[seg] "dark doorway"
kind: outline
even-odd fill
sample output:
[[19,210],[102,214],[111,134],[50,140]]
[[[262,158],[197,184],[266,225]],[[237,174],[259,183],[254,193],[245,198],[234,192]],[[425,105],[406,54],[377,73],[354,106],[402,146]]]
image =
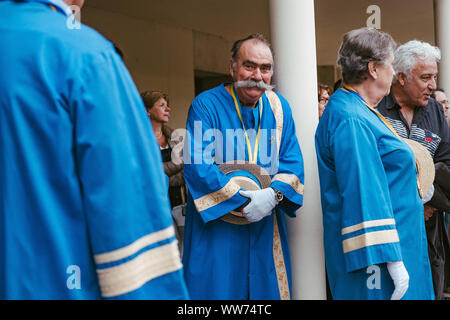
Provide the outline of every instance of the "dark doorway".
[[195,82],[195,96],[206,90],[213,88],[225,82],[232,82],[232,79],[230,75],[217,73],[209,72],[198,70],[194,70]]

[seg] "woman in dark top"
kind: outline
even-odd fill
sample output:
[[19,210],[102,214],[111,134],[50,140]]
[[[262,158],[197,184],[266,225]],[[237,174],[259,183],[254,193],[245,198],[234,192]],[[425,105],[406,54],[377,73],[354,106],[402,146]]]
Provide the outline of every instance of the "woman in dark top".
[[166,125],[170,118],[170,108],[168,104],[168,96],[164,93],[160,91],[144,91],[141,95],[151,122],[155,137],[160,147],[163,163],[164,171],[169,180],[169,196],[175,222],[180,249],[182,244],[182,238],[184,223],[183,208],[186,202],[187,196],[186,194],[187,190],[184,179],[184,175],[182,157],[182,137],[172,137],[173,130]]

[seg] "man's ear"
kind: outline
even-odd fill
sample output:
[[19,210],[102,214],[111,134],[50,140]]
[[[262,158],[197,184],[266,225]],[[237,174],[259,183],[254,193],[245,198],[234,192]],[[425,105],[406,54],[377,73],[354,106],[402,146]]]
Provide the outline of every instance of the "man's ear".
[[399,72],[397,75],[398,84],[399,82],[400,84],[400,85],[404,86],[407,82],[407,78],[405,74],[403,72]]
[[230,59],[229,68],[229,72],[232,78],[234,79],[235,71],[235,61],[234,63],[233,59]]
[[370,76],[374,79],[376,79],[378,78],[377,69],[378,66],[376,62],[374,61],[370,61],[368,64],[368,72]]

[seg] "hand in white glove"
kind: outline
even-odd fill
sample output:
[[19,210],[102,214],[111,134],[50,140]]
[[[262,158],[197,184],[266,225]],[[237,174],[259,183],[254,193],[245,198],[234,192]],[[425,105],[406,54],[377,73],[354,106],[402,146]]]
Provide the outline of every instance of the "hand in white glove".
[[408,289],[409,285],[409,275],[402,261],[397,261],[395,262],[391,262],[387,263],[387,268],[390,275],[394,283],[395,288],[391,298],[391,300],[400,300],[404,295]]
[[424,204],[431,200],[434,194],[435,189],[433,184],[432,186],[428,192],[424,197],[422,200],[423,204]]
[[271,214],[273,209],[277,204],[275,197],[275,193],[273,189],[269,187],[261,190],[252,191],[248,191],[241,190],[240,195],[251,199],[250,203],[246,206],[242,210],[245,217],[251,222],[256,222]]

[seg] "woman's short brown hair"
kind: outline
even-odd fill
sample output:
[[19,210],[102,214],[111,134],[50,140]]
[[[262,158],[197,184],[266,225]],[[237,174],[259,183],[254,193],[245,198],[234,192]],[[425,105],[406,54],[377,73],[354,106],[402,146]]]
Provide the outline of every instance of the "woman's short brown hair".
[[341,69],[344,83],[349,84],[360,84],[368,78],[368,65],[370,61],[374,61],[379,64],[385,64],[389,57],[394,54],[396,43],[390,35],[376,29],[364,27],[359,29],[353,30],[345,34],[339,50],[337,63]]
[[141,93],[141,97],[144,103],[145,107],[147,111],[151,109],[153,106],[159,99],[164,98],[168,104],[169,102],[168,97],[169,96],[161,91],[154,90],[152,91],[145,91]]
[[320,101],[321,94],[323,90],[327,91],[329,96],[331,96],[332,92],[331,88],[329,88],[331,87],[325,84],[319,83],[318,84],[318,100]]

